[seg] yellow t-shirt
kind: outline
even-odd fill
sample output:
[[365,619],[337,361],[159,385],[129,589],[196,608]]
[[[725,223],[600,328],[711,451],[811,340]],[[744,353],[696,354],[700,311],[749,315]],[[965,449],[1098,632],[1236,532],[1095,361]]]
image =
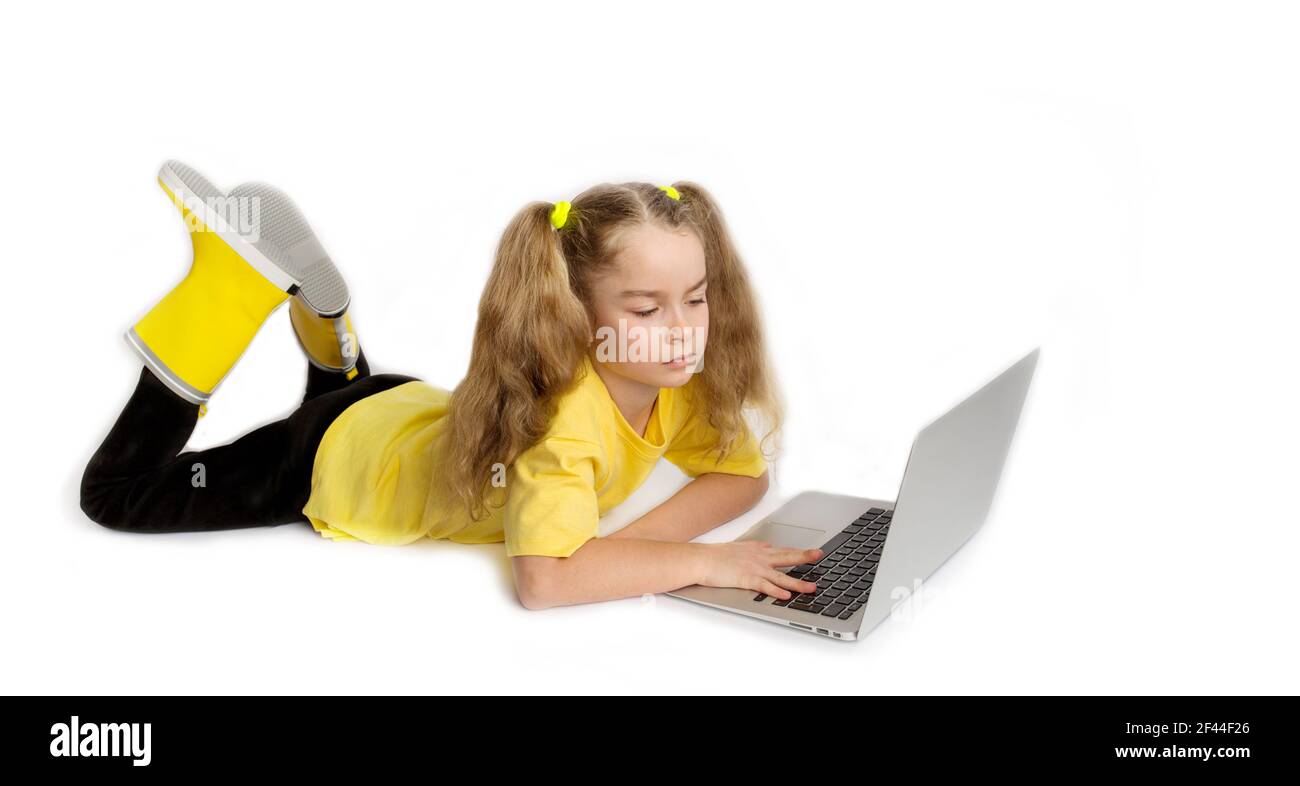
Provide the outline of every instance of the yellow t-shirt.
[[638,489],[662,456],[693,478],[712,471],[759,478],[766,470],[766,462],[750,429],[723,463],[715,464],[718,433],[690,403],[695,379],[680,388],[661,388],[644,435],[637,434],[618,409],[599,376],[586,359],[578,384],[561,398],[549,430],[537,444],[522,453],[506,473],[505,505],[491,508],[489,517],[474,522],[463,508],[440,499],[430,483],[436,471],[434,449],[443,434],[450,392],[423,382],[409,382],[362,399],[348,407],[327,429],[315,455],[310,498],[302,511],[323,537],[398,546],[426,537],[469,543],[505,542],[507,555],[569,556],[598,532],[598,519]]

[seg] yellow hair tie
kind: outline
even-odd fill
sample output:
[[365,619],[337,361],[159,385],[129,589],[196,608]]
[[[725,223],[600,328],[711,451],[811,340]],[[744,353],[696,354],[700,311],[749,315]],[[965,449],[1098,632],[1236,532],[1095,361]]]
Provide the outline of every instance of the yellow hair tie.
[[657,187],[663,191],[672,199],[676,201],[680,201],[680,194],[673,186],[669,185],[667,186],[661,185]]
[[555,229],[560,229],[566,224],[571,205],[567,200],[555,203],[550,214],[550,222]]

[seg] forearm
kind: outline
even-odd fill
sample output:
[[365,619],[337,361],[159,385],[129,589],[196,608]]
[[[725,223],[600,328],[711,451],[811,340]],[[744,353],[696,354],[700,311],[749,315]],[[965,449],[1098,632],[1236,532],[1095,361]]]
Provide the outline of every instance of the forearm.
[[687,542],[739,516],[754,507],[767,491],[769,478],[766,473],[758,478],[720,473],[707,473],[696,478],[659,506],[630,524],[606,537]]
[[525,579],[516,563],[516,582],[525,606],[534,609],[623,598],[664,592],[697,583],[702,574],[706,545],[635,539],[593,538],[567,558],[543,558],[556,560],[546,570],[537,572]]

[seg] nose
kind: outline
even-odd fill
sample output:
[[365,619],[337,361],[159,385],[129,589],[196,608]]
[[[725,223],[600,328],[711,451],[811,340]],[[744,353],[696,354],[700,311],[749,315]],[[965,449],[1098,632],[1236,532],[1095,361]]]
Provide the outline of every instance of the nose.
[[677,327],[684,328],[690,326],[684,307],[678,304],[667,310],[668,324],[669,327]]
[[664,345],[667,350],[674,355],[687,348],[688,340],[694,329],[684,306],[678,304],[665,309],[665,328]]

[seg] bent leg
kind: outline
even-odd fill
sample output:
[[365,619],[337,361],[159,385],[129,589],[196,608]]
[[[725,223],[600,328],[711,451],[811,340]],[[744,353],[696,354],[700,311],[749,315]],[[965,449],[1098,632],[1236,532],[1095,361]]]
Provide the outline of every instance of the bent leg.
[[363,350],[358,350],[358,356],[355,367],[355,373],[350,379],[348,374],[335,371],[325,370],[312,363],[307,363],[307,378],[304,399],[304,403],[325,394],[344,389],[351,385],[371,376],[371,371]]
[[81,485],[81,507],[91,519],[109,528],[138,532],[176,532],[222,530],[307,521],[301,512],[310,492],[311,471],[317,446],[330,423],[355,401],[414,378],[388,374],[358,379],[353,385],[312,398],[287,418],[255,429],[229,444],[200,451],[180,452],[191,434],[199,408],[179,398],[145,368],[137,388],[105,440],[87,466]]

